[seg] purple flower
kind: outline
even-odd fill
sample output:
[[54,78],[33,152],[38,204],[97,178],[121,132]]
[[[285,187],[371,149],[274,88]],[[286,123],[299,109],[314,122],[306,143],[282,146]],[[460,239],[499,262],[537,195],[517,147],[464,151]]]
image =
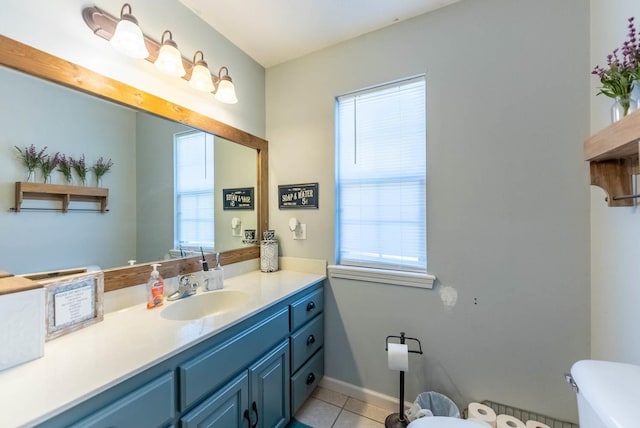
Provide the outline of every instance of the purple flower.
[[59,158],[58,167],[58,171],[62,173],[65,179],[66,183],[71,183],[72,179],[72,159],[67,157],[62,153]]
[[47,146],[42,149],[38,151],[32,143],[31,145],[22,149],[17,146],[14,146],[19,153],[19,157],[22,161],[29,171],[34,171],[44,156]]
[[105,161],[103,157],[100,157],[93,166],[92,169],[97,178],[99,179],[108,172],[113,165],[113,163],[111,159]]
[[80,158],[76,159],[70,157],[69,159],[72,166],[78,176],[83,184],[86,183],[86,177],[88,170],[85,159],[85,155],[83,153]]
[[39,164],[43,177],[45,184],[49,179],[52,172],[58,165],[60,161],[60,153],[56,152],[53,156],[49,155],[45,155],[40,159]]
[[594,67],[592,74],[598,76],[602,86],[597,94],[603,94],[612,98],[628,98],[634,81],[640,81],[640,43],[638,43],[639,35],[638,31],[635,26],[635,18],[631,16],[628,20],[628,28],[627,39],[622,44],[621,48],[614,49],[613,52],[606,57],[608,67],[604,68],[599,66]]

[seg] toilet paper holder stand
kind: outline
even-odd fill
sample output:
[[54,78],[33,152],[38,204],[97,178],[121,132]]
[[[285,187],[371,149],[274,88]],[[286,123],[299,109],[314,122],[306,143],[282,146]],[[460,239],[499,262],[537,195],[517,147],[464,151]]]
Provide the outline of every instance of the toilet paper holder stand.
[[[402,428],[407,427],[408,423],[405,417],[404,410],[404,371],[400,371],[399,406],[399,412],[388,415],[385,421],[385,428]],[[388,351],[388,346],[390,342],[390,339],[399,339],[399,344],[407,344],[407,348],[409,348],[407,341],[415,342],[418,346],[418,350],[412,349],[408,349],[408,353],[412,353],[423,354],[421,343],[417,338],[407,337],[405,336],[405,332],[401,332],[399,336],[387,336],[385,340],[385,351]]]

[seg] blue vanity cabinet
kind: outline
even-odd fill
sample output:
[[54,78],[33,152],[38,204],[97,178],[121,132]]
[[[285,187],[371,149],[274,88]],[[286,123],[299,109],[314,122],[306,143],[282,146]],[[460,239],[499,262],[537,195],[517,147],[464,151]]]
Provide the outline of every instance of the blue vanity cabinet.
[[251,403],[250,408],[252,420],[256,428],[284,428],[290,419],[290,389],[289,378],[290,374],[289,355],[289,345],[287,338],[273,351],[249,368],[251,393],[250,398]]
[[323,316],[324,300],[323,288],[318,288],[305,294],[290,305],[290,321],[292,333],[290,337],[291,359],[291,415],[293,416],[300,407],[318,385],[324,374],[324,320]]
[[289,334],[288,311],[286,307],[273,314],[265,317],[243,331],[220,343],[182,364],[178,367],[180,411],[185,411],[200,400],[216,391],[230,379],[266,354]]
[[310,285],[302,291],[286,298],[215,334],[76,405],[38,425],[46,428],[69,427],[145,427],[284,428],[297,409],[323,376],[323,350],[322,281]]
[[230,382],[194,409],[181,419],[181,427],[186,428],[206,427],[215,428],[244,427],[251,428],[250,414],[248,408],[249,397],[248,399],[249,385],[248,374],[245,372]]
[[204,427],[215,428],[245,427],[252,428],[280,428],[285,426],[289,420],[289,353],[288,342],[286,339],[274,349],[233,380],[218,390],[201,404],[181,418],[181,427],[188,428]]
[[169,425],[173,420],[175,408],[174,375],[172,371],[122,397],[115,402],[107,406],[88,417],[70,426],[76,428],[99,427],[116,427],[147,426],[161,427]]

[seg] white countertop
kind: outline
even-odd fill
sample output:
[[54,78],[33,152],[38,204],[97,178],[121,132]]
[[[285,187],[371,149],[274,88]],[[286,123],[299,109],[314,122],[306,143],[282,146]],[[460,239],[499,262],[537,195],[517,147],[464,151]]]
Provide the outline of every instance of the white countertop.
[[251,299],[247,303],[229,312],[190,321],[166,320],[160,316],[161,309],[176,302],[165,302],[165,306],[148,311],[145,304],[136,305],[126,309],[106,314],[103,321],[46,343],[44,357],[34,360],[13,368],[0,372],[0,427],[30,426],[44,421],[107,389],[249,317],[267,307],[292,295],[308,286],[324,279],[324,275],[283,270],[266,274],[257,271],[225,279],[225,289],[241,290],[249,293]]

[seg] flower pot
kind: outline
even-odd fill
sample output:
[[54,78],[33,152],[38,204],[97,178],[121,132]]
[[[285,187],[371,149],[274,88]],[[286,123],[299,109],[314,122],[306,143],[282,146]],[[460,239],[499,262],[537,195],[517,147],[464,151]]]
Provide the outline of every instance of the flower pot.
[[617,97],[612,105],[611,110],[611,118],[612,124],[620,120],[627,115],[637,110],[638,108],[638,103],[637,99],[633,98],[627,98]]

